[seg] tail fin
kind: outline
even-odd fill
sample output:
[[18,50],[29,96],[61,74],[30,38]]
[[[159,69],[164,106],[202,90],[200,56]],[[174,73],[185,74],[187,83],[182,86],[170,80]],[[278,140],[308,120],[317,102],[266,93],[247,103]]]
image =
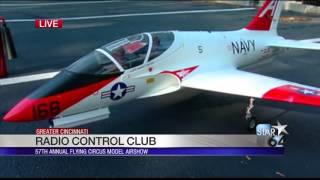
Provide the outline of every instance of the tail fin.
[[276,33],[277,33],[277,28],[279,21],[284,2],[285,1],[279,0],[266,0],[265,2],[259,10],[257,14],[252,20],[252,21],[244,28],[248,30],[259,31],[270,31]]

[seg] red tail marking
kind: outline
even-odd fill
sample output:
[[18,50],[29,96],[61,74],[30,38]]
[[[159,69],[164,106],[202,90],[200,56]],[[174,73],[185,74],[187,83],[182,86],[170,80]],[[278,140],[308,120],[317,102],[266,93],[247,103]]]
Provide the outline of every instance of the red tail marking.
[[279,3],[279,0],[266,0],[266,1],[260,9],[257,14],[253,19],[245,28],[249,30],[256,30],[265,31],[269,31],[272,23],[273,18]]

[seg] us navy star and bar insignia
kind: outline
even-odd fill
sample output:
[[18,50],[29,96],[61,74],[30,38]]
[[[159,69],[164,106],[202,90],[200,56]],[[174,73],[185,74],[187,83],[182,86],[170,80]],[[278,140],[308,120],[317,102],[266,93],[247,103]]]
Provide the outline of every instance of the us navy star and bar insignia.
[[123,98],[127,93],[130,93],[135,91],[135,87],[134,85],[128,86],[126,84],[122,82],[117,82],[119,83],[114,84],[111,89],[107,91],[101,92],[101,99],[110,98],[112,100],[119,100]]

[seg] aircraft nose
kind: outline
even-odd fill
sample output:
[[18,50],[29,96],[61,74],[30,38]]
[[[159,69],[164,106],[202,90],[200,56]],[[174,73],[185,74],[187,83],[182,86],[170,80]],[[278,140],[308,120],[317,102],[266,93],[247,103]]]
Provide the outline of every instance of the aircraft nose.
[[15,106],[4,116],[3,121],[8,122],[22,122],[31,121],[33,118],[32,108],[34,103],[33,100],[31,100],[27,98],[26,98],[22,100]]
[[[54,118],[58,115],[64,111],[105,86],[119,76],[117,75],[111,75],[109,76],[96,78],[91,76],[75,74],[65,71],[63,71],[55,77],[22,100],[15,106],[4,116],[3,120],[6,122],[24,122],[42,120],[46,120]],[[85,111],[91,107],[83,106],[84,111]]]

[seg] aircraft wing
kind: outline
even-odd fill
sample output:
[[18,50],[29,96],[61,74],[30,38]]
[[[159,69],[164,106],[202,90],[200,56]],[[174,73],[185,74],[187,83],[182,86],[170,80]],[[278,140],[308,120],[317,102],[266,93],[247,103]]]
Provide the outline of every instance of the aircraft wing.
[[267,45],[271,47],[286,48],[300,49],[313,50],[320,50],[320,43],[319,45],[320,39],[311,39],[309,40],[304,40],[300,41],[296,40],[284,40],[273,42],[269,44]]
[[267,100],[279,101],[284,102],[307,105],[314,106],[320,106],[320,89],[315,87],[307,86],[291,82],[274,78],[252,73],[239,70],[235,69],[231,69],[227,70],[222,70],[214,72],[202,72],[195,73],[189,78],[182,82],[182,87],[187,87],[191,88],[237,95],[259,98]]

